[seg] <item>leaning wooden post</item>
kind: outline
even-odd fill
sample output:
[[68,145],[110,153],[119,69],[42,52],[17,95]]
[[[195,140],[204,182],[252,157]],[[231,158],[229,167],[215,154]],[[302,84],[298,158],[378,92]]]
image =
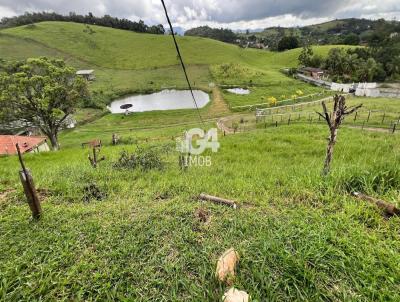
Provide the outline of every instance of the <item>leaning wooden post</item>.
[[392,131],[393,135],[395,133],[397,125],[397,123],[394,123]]
[[32,213],[32,217],[35,219],[39,219],[42,213],[42,211],[39,198],[38,197],[36,189],[30,171],[26,169],[26,168],[23,161],[21,152],[18,144],[16,144],[16,147],[18,154],[19,159],[22,169],[19,173],[21,182],[22,183],[27,200]]
[[371,112],[370,110],[367,118],[367,123],[368,123],[370,119]]

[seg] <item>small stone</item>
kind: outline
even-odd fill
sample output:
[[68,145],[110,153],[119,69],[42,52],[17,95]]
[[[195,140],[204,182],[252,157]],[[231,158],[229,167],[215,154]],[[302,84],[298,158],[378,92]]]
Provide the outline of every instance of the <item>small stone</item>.
[[226,282],[228,285],[232,285],[235,275],[235,269],[239,259],[238,253],[233,249],[235,248],[231,248],[223,253],[223,254],[219,259],[217,263],[216,273],[215,274],[217,279],[222,282]]
[[248,302],[249,300],[249,296],[245,291],[241,291],[234,288],[231,288],[223,295],[222,300],[224,302]]

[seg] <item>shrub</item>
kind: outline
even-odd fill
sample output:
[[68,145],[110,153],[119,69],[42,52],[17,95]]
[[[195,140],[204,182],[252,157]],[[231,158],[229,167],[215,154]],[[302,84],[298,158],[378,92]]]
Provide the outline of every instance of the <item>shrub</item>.
[[126,151],[122,152],[118,160],[113,166],[119,169],[141,169],[142,171],[146,171],[150,170],[155,169],[161,170],[164,166],[164,164],[160,156],[154,149],[150,148],[146,149],[139,147],[137,149],[134,153],[130,154]]
[[272,106],[276,106],[277,104],[277,99],[274,97],[270,97],[266,100],[268,100],[268,104],[272,107]]

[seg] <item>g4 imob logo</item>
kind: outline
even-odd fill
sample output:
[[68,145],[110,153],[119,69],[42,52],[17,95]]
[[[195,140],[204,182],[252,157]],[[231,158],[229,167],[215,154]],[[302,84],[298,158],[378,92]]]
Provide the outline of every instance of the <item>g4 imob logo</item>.
[[220,145],[218,141],[218,132],[216,128],[210,129],[207,133],[203,130],[198,128],[194,128],[186,131],[183,139],[177,139],[177,151],[183,154],[180,158],[181,164],[183,164],[185,167],[193,165],[198,166],[211,166],[212,162],[211,160],[211,156],[201,156],[202,153],[208,149],[211,149],[212,152],[218,152]]

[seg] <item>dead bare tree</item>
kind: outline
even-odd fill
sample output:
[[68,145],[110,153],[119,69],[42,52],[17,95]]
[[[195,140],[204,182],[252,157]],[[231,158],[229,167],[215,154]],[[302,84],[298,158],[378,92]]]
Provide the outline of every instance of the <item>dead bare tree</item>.
[[333,112],[330,114],[324,101],[323,103],[322,101],[323,113],[316,112],[327,122],[330,131],[330,135],[328,139],[328,143],[323,171],[323,175],[328,175],[330,171],[330,166],[333,156],[334,147],[337,140],[338,130],[343,121],[346,116],[351,114],[355,112],[362,107],[362,104],[356,106],[350,107],[346,107],[346,100],[344,96],[340,95],[334,95],[334,103]]
[[104,161],[105,159],[105,157],[98,158],[98,153],[100,153],[100,147],[98,147],[94,146],[92,151],[93,153],[93,157],[91,157],[89,153],[88,158],[93,168],[97,168],[99,162]]

